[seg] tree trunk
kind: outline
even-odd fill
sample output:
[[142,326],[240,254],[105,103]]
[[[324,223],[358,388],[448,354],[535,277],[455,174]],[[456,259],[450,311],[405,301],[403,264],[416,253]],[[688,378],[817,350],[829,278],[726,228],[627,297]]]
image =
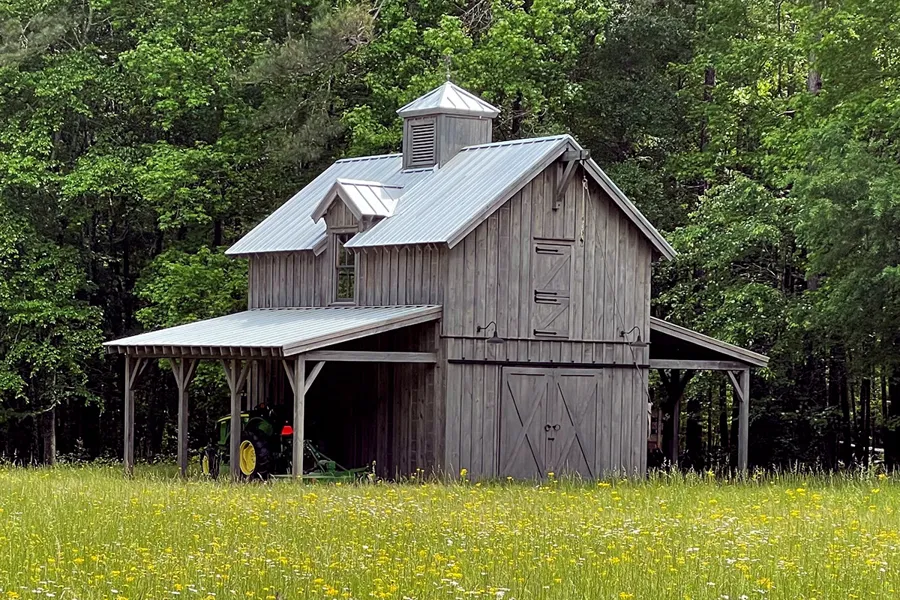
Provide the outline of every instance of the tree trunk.
[[887,387],[888,407],[887,406],[888,413],[885,425],[885,433],[883,442],[885,453],[885,464],[887,469],[893,471],[900,463],[900,440],[898,440],[898,433],[897,422],[900,421],[900,373],[892,373],[889,378]]
[[864,467],[868,467],[870,460],[870,439],[871,419],[870,415],[871,409],[871,379],[867,377],[862,379],[860,390],[860,412],[861,414],[860,433],[858,437],[858,455]]
[[42,461],[45,465],[56,465],[56,411],[55,407],[42,414],[40,421],[41,425],[41,436],[43,444]]
[[726,456],[730,456],[729,431],[729,418],[727,404],[727,382],[723,379],[720,384],[719,391],[719,442],[721,453]]
[[687,459],[683,466],[688,469],[703,470],[704,466],[704,458],[702,434],[702,405],[698,397],[694,396],[687,402],[687,416],[685,448],[686,448]]

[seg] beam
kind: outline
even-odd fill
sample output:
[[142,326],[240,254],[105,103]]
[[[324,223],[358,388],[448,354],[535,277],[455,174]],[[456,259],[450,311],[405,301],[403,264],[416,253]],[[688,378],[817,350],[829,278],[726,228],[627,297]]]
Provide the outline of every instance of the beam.
[[293,433],[292,448],[292,477],[297,478],[301,477],[303,473],[303,460],[305,405],[306,384],[305,383],[306,375],[305,371],[306,365],[306,357],[300,356],[295,360],[294,371],[294,383],[293,387],[294,397]]
[[565,163],[565,167],[561,177],[557,184],[553,201],[552,208],[554,211],[558,210],[565,197],[566,191],[575,171],[575,166],[579,163],[575,160],[571,160]]
[[304,393],[308,393],[317,376],[318,376],[325,364],[325,361],[318,361],[314,366],[309,375],[306,379]]
[[566,151],[562,154],[561,159],[564,162],[581,161],[586,160],[590,158],[590,151],[586,149],[582,149],[580,150],[570,150]]
[[727,371],[747,369],[747,364],[735,361],[695,360],[669,359],[655,359],[651,358],[649,362],[651,369],[676,369],[699,370],[722,370]]
[[322,350],[320,351],[312,351],[305,354],[306,359],[313,361],[365,362],[392,363],[429,363],[433,364],[437,362],[437,354],[430,352],[392,352],[370,351],[334,351]]
[[178,463],[181,477],[186,479],[188,464],[188,387],[195,374],[198,361],[194,359],[171,359],[170,363],[178,391],[178,418],[177,427],[178,445],[177,449]]

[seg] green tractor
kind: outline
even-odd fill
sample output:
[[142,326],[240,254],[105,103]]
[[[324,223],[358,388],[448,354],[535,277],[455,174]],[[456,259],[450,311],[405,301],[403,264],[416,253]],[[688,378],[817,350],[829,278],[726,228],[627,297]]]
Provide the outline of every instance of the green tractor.
[[[293,430],[290,421],[272,410],[263,406],[248,412],[241,412],[241,440],[238,453],[240,474],[247,479],[267,479],[272,476],[285,476],[291,473]],[[371,472],[369,468],[347,469],[318,451],[309,440],[304,440],[304,478],[349,481],[360,479]],[[201,453],[201,468],[204,475],[213,479],[218,478],[222,465],[229,465],[231,430],[230,432],[230,415],[218,419],[212,441]]]

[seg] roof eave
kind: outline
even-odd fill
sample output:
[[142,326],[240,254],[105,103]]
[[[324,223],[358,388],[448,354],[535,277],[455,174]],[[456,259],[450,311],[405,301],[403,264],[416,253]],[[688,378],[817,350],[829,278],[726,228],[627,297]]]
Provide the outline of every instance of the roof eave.
[[651,317],[650,322],[651,329],[656,328],[662,333],[702,346],[714,351],[719,352],[751,366],[762,368],[767,367],[769,360],[768,356],[717,339],[702,333],[672,323],[656,317]]
[[499,114],[499,110],[495,111],[473,111],[465,109],[455,108],[438,108],[428,107],[430,108],[410,109],[402,112],[397,110],[399,117],[406,118],[424,116],[435,116],[445,114],[483,119],[495,119]]

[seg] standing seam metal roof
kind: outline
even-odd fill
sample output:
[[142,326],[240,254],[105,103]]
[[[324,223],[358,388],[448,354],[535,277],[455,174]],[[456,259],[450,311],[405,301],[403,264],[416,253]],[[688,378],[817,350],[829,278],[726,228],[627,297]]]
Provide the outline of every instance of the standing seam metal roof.
[[[325,224],[312,218],[313,211],[340,178],[363,180],[402,188],[392,215],[353,237],[346,245],[352,248],[432,243],[447,243],[452,247],[539,172],[559,157],[566,149],[581,150],[581,146],[570,135],[564,135],[479,145],[464,148],[441,168],[402,170],[402,155],[390,155],[337,161],[227,251],[228,255],[313,250],[324,242]],[[586,170],[663,256],[670,259],[675,256],[675,251],[592,159],[584,162]]]
[[433,168],[402,171],[402,154],[387,155],[339,160],[324,171],[226,251],[226,255],[240,255],[258,253],[313,250],[324,238],[326,229],[325,222],[314,222],[311,217],[313,210],[339,178],[375,181],[388,185],[407,187],[419,180],[432,174]]
[[365,336],[378,332],[441,318],[442,307],[433,305],[407,305],[382,307],[341,306],[298,308],[256,309],[141,334],[104,343],[108,348],[145,347],[149,346],[239,348],[271,348],[280,350],[286,356]]
[[474,227],[496,207],[524,186],[534,175],[561,155],[571,140],[569,136],[548,137],[488,144],[464,148],[430,177],[405,190],[392,217],[381,221],[366,231],[356,235],[347,243],[347,247],[356,248],[377,246],[434,243],[453,243],[460,233]]

